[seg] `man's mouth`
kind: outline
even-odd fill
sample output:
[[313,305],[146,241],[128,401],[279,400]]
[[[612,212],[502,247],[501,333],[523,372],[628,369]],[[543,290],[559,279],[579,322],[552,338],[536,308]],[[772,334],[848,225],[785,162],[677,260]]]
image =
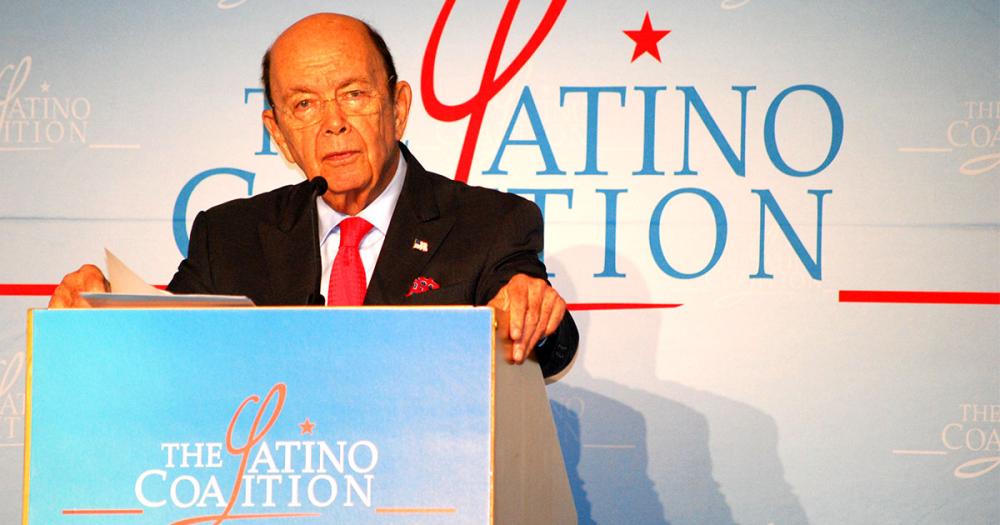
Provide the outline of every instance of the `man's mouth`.
[[323,163],[341,164],[353,161],[355,157],[360,152],[356,151],[342,151],[338,152],[333,152],[326,154],[323,158]]

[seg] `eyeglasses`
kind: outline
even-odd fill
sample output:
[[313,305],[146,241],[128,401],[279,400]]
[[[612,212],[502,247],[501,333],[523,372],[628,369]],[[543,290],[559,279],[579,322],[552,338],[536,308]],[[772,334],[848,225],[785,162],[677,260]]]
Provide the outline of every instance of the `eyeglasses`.
[[367,88],[350,88],[337,93],[334,98],[322,98],[314,94],[304,93],[293,95],[290,99],[288,105],[279,108],[281,112],[287,119],[289,124],[296,127],[307,127],[318,123],[328,114],[328,104],[333,103],[337,104],[341,112],[347,116],[355,116],[370,115],[379,111],[381,104],[381,93],[373,89]]

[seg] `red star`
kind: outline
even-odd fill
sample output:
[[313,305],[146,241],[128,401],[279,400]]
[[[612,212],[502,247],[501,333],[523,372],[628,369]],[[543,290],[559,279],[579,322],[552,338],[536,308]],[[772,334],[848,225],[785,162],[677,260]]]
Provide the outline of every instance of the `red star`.
[[637,30],[625,30],[624,33],[635,42],[635,47],[631,62],[633,62],[643,54],[648,53],[659,62],[661,61],[657,45],[659,41],[672,31],[668,30],[653,30],[648,12],[647,10],[641,29]]
[[316,424],[312,422],[307,417],[304,422],[297,425],[300,427],[302,435],[307,434],[313,434],[314,429]]

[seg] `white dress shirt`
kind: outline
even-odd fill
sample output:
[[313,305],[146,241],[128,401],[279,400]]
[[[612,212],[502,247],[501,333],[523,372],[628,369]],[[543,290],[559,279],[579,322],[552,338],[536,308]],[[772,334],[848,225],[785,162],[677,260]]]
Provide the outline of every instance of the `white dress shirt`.
[[[384,242],[391,218],[402,189],[406,171],[406,162],[401,153],[395,173],[389,184],[380,195],[357,215],[370,223],[373,227],[362,239],[359,246],[360,257],[365,270],[366,284],[370,283],[375,265]],[[340,222],[349,216],[333,209],[319,196],[317,202],[320,250],[322,263],[321,294],[328,299],[329,283],[333,262],[339,249],[340,237]]]

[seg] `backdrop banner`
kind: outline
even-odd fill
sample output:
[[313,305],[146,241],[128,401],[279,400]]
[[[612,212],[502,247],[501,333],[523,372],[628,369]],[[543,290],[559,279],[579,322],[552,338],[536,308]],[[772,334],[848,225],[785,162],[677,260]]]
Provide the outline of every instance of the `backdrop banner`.
[[8,1],[0,21],[0,462],[0,523],[16,523],[21,512],[26,309],[44,306],[56,282],[85,262],[101,263],[106,246],[155,284],[167,283],[187,248],[190,221],[203,208],[303,180],[300,171],[283,160],[261,124],[260,56],[285,27],[310,12],[334,10],[367,20],[383,34],[415,96],[404,140],[424,167],[455,179],[523,195],[543,209],[547,236],[543,256],[553,283],[569,303],[582,333],[575,368],[548,389],[581,523],[759,524],[828,523],[994,523],[1000,520],[1000,184],[1000,3],[994,0],[960,2],[796,2],[785,0],[469,2],[203,0],[199,2],[104,6]]

